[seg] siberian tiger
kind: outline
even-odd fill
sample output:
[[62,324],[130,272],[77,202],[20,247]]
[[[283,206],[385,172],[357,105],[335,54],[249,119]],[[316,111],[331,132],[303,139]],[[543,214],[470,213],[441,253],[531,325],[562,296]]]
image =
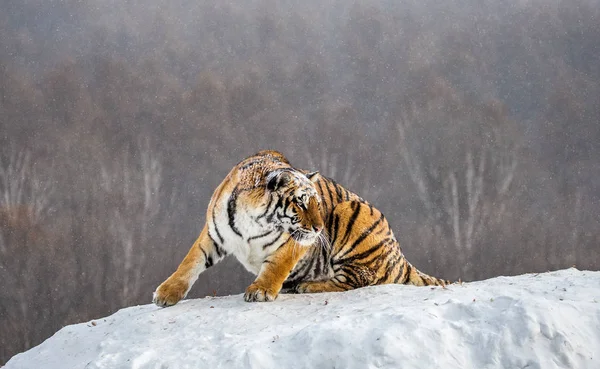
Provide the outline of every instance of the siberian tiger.
[[200,274],[229,254],[233,254],[257,278],[246,290],[244,297],[245,301],[274,301],[283,287],[297,293],[311,293],[348,290],[366,286],[390,283],[443,286],[449,282],[421,273],[407,261],[385,217],[369,203],[330,179],[318,174],[294,168],[281,153],[274,151],[261,151],[236,165],[214,192],[208,207],[204,228],[177,270],[154,291],[153,302],[160,306],[171,306],[184,298]]

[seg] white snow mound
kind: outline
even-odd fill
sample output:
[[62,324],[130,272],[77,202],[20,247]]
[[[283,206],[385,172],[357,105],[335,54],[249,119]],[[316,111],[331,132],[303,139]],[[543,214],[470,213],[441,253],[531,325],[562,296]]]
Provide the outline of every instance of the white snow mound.
[[108,317],[65,327],[37,347],[12,357],[5,369],[22,368],[87,368],[211,368],[526,368],[600,368],[600,272],[569,270],[498,278],[440,288],[393,285],[377,286],[341,293],[298,295],[282,295],[272,303],[245,303],[241,295],[183,301],[177,305],[163,309],[150,305],[126,308]]

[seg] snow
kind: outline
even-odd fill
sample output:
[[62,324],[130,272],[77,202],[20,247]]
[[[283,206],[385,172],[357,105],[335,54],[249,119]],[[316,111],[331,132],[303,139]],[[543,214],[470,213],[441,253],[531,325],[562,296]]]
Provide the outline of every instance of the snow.
[[342,293],[295,295],[282,295],[272,303],[245,303],[241,295],[183,301],[173,307],[162,309],[150,304],[123,309],[108,317],[65,327],[40,345],[11,359],[5,368],[87,368],[369,368],[600,368],[600,272],[570,270],[496,278],[483,281],[452,285],[445,289],[396,285],[375,286]]

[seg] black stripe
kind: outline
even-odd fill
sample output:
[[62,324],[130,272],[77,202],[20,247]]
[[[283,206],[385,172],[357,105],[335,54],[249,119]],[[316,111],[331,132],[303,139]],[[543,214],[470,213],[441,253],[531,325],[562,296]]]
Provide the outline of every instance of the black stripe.
[[326,186],[326,188],[328,192],[331,205],[333,211],[335,205],[332,192],[330,187],[331,183],[327,183]]
[[350,236],[352,229],[353,226],[360,212],[361,206],[356,202],[351,202],[351,208],[355,210],[352,214],[346,227],[345,233],[341,243],[343,244],[347,241]]
[[371,269],[376,270],[374,271],[379,271],[384,263],[387,265],[389,263],[389,259],[391,255],[389,252],[384,251],[373,260],[370,264]]
[[306,262],[302,264],[301,268],[298,269],[291,274],[288,278],[298,280],[303,280],[311,270],[314,263],[314,257],[309,256],[309,260]]
[[347,286],[350,284],[339,281],[334,278],[329,281],[337,287],[342,289],[347,290],[348,288]]
[[[398,274],[395,278],[393,283],[398,283],[399,280],[403,274],[405,265],[403,265],[398,272]],[[398,259],[401,261],[404,261],[406,263],[404,256],[402,256]]]
[[255,239],[256,239],[268,236],[269,235],[274,232],[273,231],[273,229],[262,234],[250,237],[247,241],[249,242]]
[[288,280],[291,281],[302,280],[305,276],[305,274],[303,274],[307,268],[309,264],[308,262],[304,262],[300,267],[294,271],[288,276]]
[[412,269],[410,263],[406,262],[405,264],[406,270],[406,279],[401,283],[406,284],[410,281],[410,276]]
[[357,246],[367,237],[371,234],[374,229],[379,225],[383,219],[383,215],[381,215],[379,219],[375,222],[357,238],[350,248],[345,252],[341,255],[339,255],[339,258],[342,258],[350,252]]
[[267,218],[267,221],[270,222],[272,221],[273,217],[277,212],[277,208],[278,210],[282,205],[283,197],[279,197],[279,198],[276,204],[271,213]]
[[266,208],[263,214],[260,215],[256,218],[257,220],[262,218],[266,216],[266,215],[269,211],[273,196],[269,196],[269,200],[267,204]]
[[212,236],[210,231],[207,232],[209,238],[213,244],[215,248],[215,250],[219,258],[223,257],[222,256],[227,254],[225,250],[216,242]]
[[272,241],[262,246],[263,248],[263,250],[271,246],[281,238],[282,232],[279,232],[276,238]]
[[346,278],[347,282],[347,284],[356,286],[358,285],[358,281],[357,277],[354,273],[355,269],[351,266],[349,265],[345,265],[341,267],[342,272],[345,273],[342,275]]
[[330,262],[330,258],[331,248],[323,245],[321,247],[322,252],[320,253],[323,259],[322,260],[323,265],[322,267],[321,274],[325,273],[327,271],[329,262]]
[[317,180],[318,189],[319,187],[320,196],[322,200],[322,202],[325,208],[325,213],[328,213],[328,206],[324,198],[324,192],[322,186],[322,182],[320,179],[318,182]]
[[287,211],[289,207],[290,207],[292,203],[290,199],[287,196],[285,199],[285,203],[283,209],[283,215],[287,216]]
[[382,277],[375,281],[375,285],[387,280],[393,271],[393,270],[400,260],[402,258],[396,257],[390,265],[389,262],[387,266],[386,267],[386,271],[384,275]]
[[218,229],[215,216],[215,209],[216,205],[213,205],[212,214],[213,225],[218,238],[221,244],[223,244],[224,240]]
[[205,268],[207,268],[207,269],[213,265],[214,265],[214,264],[213,260],[211,256],[208,256],[208,257],[205,262]]
[[350,197],[349,199],[349,191],[346,189],[342,187],[343,190],[345,195],[345,200],[348,201],[349,201]]
[[[335,280],[341,283],[345,283],[346,282],[342,282],[341,280],[338,279],[343,275],[336,275],[330,280]],[[344,276],[347,281],[349,279],[344,275],[342,276]]]
[[306,270],[306,271],[309,275],[312,270],[313,272],[313,267],[315,263],[315,257],[311,257],[313,258],[310,258],[310,263],[309,261],[308,266]]
[[[296,277],[306,264],[307,263],[303,263],[299,268],[294,270],[292,271],[286,280],[286,281],[293,282],[294,282]],[[298,264],[295,265],[298,266]]]
[[[206,252],[200,247],[199,247],[201,251],[203,254],[205,261],[205,268],[208,268],[207,263],[208,265],[208,256]],[[212,264],[212,260],[211,258],[211,262]]]
[[367,250],[349,257],[342,259],[343,258],[338,258],[336,254],[334,263],[338,264],[341,263],[348,263],[365,258],[378,249],[387,242],[385,241],[387,240],[383,240],[371,247]]
[[321,264],[322,260],[321,259],[323,255],[322,250],[325,248],[321,246],[320,248],[319,246],[318,254],[312,257],[316,259],[315,271],[315,275],[321,274],[320,272]]
[[289,242],[290,239],[292,239],[291,234],[278,248],[277,250],[282,247]]
[[334,228],[332,229],[330,234],[332,238],[331,243],[332,247],[334,246],[335,242],[337,239],[339,228],[339,221],[340,219],[338,215],[336,214],[334,214],[334,220],[333,224]]
[[208,236],[211,241],[215,246],[217,243],[213,237],[212,236],[210,230],[208,230],[207,233]]
[[227,255],[227,251],[222,248],[222,247],[215,243],[215,249],[219,258],[220,258],[225,255]]
[[326,228],[329,233],[330,237],[332,234],[331,234],[333,218],[333,214],[327,214],[326,217]]
[[238,195],[238,189],[236,186],[232,192],[232,193],[229,198],[228,203],[227,209],[229,221],[229,225],[233,232],[237,234],[238,236],[242,237],[242,236],[235,224],[235,219],[236,203]]
[[334,184],[335,189],[338,200],[338,202],[342,202],[343,198],[343,195],[341,191],[341,186],[335,182],[333,182]]
[[293,289],[296,285],[296,281],[294,281],[286,279],[283,284],[282,287],[283,290]]

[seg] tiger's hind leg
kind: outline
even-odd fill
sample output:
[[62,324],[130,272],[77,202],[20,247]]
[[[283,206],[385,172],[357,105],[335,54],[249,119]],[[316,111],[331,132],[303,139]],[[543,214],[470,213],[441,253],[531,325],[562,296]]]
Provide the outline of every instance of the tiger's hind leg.
[[335,274],[331,279],[319,281],[309,281],[300,283],[294,288],[294,292],[300,293],[342,292],[371,285],[375,280],[376,275],[373,271],[366,267],[361,265],[346,265]]
[[341,292],[353,289],[341,284],[337,281],[333,279],[329,280],[321,281],[317,281],[303,282],[297,285],[292,291],[292,293],[311,293],[334,292]]
[[295,287],[295,291],[301,293],[310,293],[340,291],[345,291],[377,284],[391,283],[400,268],[399,262],[402,258],[401,251],[383,215],[369,204],[358,201],[349,201],[337,204],[327,226],[331,241],[331,262],[334,276],[327,280],[302,282]]

